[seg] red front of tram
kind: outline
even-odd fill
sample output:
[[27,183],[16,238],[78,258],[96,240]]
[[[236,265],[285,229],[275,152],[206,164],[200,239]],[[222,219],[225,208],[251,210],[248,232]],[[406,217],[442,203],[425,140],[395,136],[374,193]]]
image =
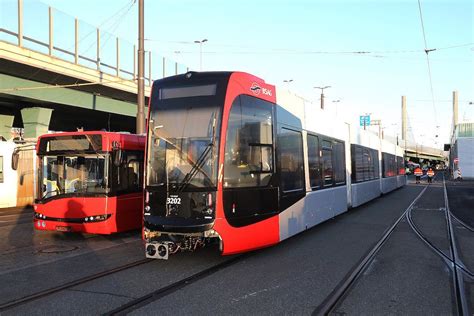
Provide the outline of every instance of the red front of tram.
[[47,230],[65,232],[78,232],[98,234],[108,234],[141,228],[142,221],[143,191],[142,193],[143,157],[145,142],[145,136],[99,131],[101,132],[78,132],[49,134],[39,137],[37,145],[37,191],[34,208],[34,225],[37,230]]
[[279,241],[278,196],[278,184],[275,174],[274,142],[275,88],[259,78],[245,73],[235,72],[191,73],[155,81],[151,97],[147,144],[144,225],[143,234],[147,250],[147,257],[165,259],[171,254],[180,250],[193,250],[211,240],[219,239],[223,255],[271,246]]

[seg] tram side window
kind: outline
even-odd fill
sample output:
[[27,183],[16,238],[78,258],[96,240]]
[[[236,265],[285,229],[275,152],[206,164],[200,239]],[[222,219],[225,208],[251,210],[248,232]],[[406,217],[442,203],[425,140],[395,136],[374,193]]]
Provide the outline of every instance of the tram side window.
[[352,169],[353,171],[352,178],[355,183],[377,179],[379,179],[378,154],[377,150],[353,144],[351,145],[352,153]]
[[334,141],[333,145],[334,159],[334,173],[335,181],[336,185],[345,184],[346,179],[345,178],[345,152],[344,143],[339,141]]
[[313,189],[317,188],[321,186],[321,174],[320,157],[319,144],[319,140],[318,136],[310,135],[308,134],[307,138],[308,154],[309,170],[310,184]]
[[284,128],[283,127],[278,135],[278,142],[280,170],[280,178],[282,190],[287,192],[292,191],[304,190],[304,176],[303,151],[302,136],[300,132],[295,131]]
[[0,183],[3,183],[4,181],[3,166],[3,156],[0,156]]
[[383,177],[391,177],[397,175],[397,170],[396,159],[395,155],[385,153],[382,154],[383,170]]
[[324,186],[332,186],[333,184],[333,169],[332,156],[333,152],[332,149],[332,145],[331,141],[323,140],[322,145],[322,160],[323,180]]
[[113,186],[115,191],[120,192],[128,191],[133,192],[138,191],[142,189],[142,178],[141,180],[142,169],[143,153],[127,152],[123,152],[122,156],[122,160],[119,167],[112,166],[115,170],[114,175],[114,182]]
[[267,186],[274,171],[273,162],[272,110],[273,106],[272,103],[253,97],[245,95],[241,95],[234,100],[229,117],[225,151],[224,183],[224,187],[229,188]]
[[379,153],[377,150],[373,149],[371,149],[371,158],[374,170],[374,179],[378,179],[380,178],[379,165]]
[[396,159],[397,159],[397,163],[398,175],[405,175],[405,171],[404,158],[399,156],[397,156]]

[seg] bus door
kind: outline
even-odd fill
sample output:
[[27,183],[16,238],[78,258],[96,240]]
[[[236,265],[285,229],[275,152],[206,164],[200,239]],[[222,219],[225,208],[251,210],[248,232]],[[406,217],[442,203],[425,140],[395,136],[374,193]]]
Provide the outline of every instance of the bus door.
[[116,220],[118,229],[122,229],[121,226],[125,225],[128,227],[140,227],[142,220],[143,194],[143,181],[142,177],[143,173],[143,153],[141,152],[123,151],[120,164],[119,166],[112,165],[112,190],[116,198]]

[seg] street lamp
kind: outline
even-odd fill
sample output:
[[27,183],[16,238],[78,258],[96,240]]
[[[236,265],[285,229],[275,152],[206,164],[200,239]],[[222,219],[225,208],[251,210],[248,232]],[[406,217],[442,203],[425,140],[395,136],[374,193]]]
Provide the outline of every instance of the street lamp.
[[322,87],[312,87],[316,89],[320,89],[321,91],[321,109],[324,109],[324,89],[330,88],[332,86],[326,86]]
[[286,79],[282,81],[286,84],[287,88],[288,89],[289,89],[289,85],[292,81],[293,83],[293,79],[287,79],[289,80]]
[[207,39],[202,39],[204,40],[195,40],[194,43],[196,43],[200,45],[200,69],[202,72],[202,44],[208,41]]
[[338,100],[333,100],[332,103],[335,103],[336,112],[336,116],[338,116],[338,103],[340,103],[340,99],[336,99]]

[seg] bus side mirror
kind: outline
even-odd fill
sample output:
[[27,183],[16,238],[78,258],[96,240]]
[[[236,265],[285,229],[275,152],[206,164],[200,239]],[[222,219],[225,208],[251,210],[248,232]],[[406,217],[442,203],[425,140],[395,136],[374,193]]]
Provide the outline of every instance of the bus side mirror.
[[113,165],[117,167],[119,167],[121,163],[122,157],[122,150],[120,149],[113,149],[112,156]]
[[12,160],[11,167],[13,170],[17,170],[18,169],[19,157],[19,152],[16,148],[12,154]]

